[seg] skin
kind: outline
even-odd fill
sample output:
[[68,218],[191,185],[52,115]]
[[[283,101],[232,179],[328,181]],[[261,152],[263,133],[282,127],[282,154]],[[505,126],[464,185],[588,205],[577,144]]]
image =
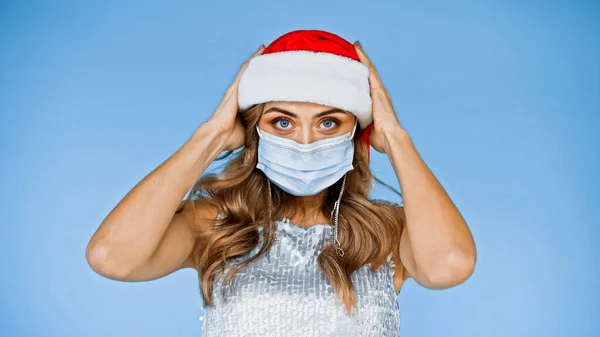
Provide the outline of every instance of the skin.
[[[192,232],[183,216],[175,213],[180,202],[197,178],[222,151],[237,149],[243,145],[245,130],[237,118],[237,93],[239,81],[251,58],[261,54],[265,50],[263,45],[242,66],[211,118],[200,126],[181,148],[139,182],[117,205],[103,221],[92,237],[86,249],[86,257],[92,269],[107,278],[123,281],[146,281],[160,278],[184,268],[193,268],[191,253],[195,243]],[[398,293],[404,281],[410,277],[426,288],[439,289],[451,287],[463,282],[473,273],[476,257],[475,245],[470,231],[460,213],[418,153],[405,129],[399,123],[390,98],[375,68],[361,48],[355,43],[361,61],[369,67],[374,122],[369,141],[376,151],[387,154],[401,186],[407,223],[401,235],[399,251],[392,253],[397,265],[395,273],[394,285]],[[320,113],[333,108],[323,105],[300,102],[268,102],[259,122],[259,129],[303,143],[309,143],[351,131],[356,120],[353,115],[340,110],[316,117]],[[308,226],[315,223],[329,223],[329,217],[316,211],[323,201],[326,191],[313,196],[297,197],[304,213],[296,218],[289,219],[292,223]],[[217,218],[217,209],[198,202],[196,211],[203,217]]]

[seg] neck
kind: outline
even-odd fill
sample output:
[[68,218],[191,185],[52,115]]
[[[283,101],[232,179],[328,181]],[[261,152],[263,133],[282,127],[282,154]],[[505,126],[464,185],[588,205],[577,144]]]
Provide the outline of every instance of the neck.
[[316,223],[329,223],[329,218],[323,214],[321,210],[328,192],[328,188],[323,191],[313,196],[293,196],[292,202],[295,206],[296,211],[295,214],[291,216],[290,221],[294,223],[304,225],[304,224],[309,225]]

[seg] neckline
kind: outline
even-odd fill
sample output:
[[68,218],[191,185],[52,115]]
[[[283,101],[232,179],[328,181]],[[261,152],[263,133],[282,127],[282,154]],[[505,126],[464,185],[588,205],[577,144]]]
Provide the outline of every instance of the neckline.
[[333,225],[324,223],[320,223],[314,224],[307,226],[302,226],[298,224],[293,223],[284,221],[281,218],[280,220],[276,220],[275,222],[278,226],[282,224],[294,228],[307,231],[316,228],[326,228],[333,229],[334,227]]

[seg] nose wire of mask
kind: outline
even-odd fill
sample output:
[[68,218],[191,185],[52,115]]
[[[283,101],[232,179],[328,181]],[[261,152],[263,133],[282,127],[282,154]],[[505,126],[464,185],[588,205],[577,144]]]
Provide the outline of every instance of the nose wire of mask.
[[[336,136],[320,140],[305,144],[294,141],[294,140],[283,137],[280,137],[269,133],[262,130],[256,125],[255,127],[260,139],[270,139],[278,142],[282,145],[286,145],[286,144],[294,146],[298,148],[302,148],[307,149],[314,148],[322,144],[327,144],[335,142],[345,138],[349,134],[347,133],[343,135]],[[354,126],[349,137],[352,141],[353,140],[356,130],[358,124],[358,120],[356,118]]]
[[299,152],[311,152],[348,141],[348,140],[352,141],[354,137],[355,129],[345,134],[327,138],[308,143],[300,143],[295,140],[275,135],[262,130],[256,126],[256,129],[260,139],[259,146],[261,141],[265,141],[285,147],[290,147]]

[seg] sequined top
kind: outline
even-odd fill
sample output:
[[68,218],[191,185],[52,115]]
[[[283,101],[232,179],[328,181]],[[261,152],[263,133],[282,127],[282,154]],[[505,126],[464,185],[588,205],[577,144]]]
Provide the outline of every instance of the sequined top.
[[[321,271],[317,259],[321,250],[333,235],[334,229],[332,225],[320,224],[304,227],[291,223],[286,219],[276,221],[275,241],[269,250],[259,258],[237,272],[226,290],[227,302],[222,298],[221,289],[225,272],[215,279],[212,291],[214,306],[205,306],[203,315],[199,318],[203,321],[203,337],[230,336],[362,336],[384,337],[399,336],[400,314],[393,279],[395,265],[390,253],[386,262],[375,273],[369,269],[370,264],[364,265],[351,275],[357,299],[357,309],[350,314],[346,312],[345,306],[334,292],[329,280]],[[258,253],[262,244],[262,228],[259,228],[259,244],[249,253],[230,259],[233,264]],[[229,269],[229,263],[224,271]]]

